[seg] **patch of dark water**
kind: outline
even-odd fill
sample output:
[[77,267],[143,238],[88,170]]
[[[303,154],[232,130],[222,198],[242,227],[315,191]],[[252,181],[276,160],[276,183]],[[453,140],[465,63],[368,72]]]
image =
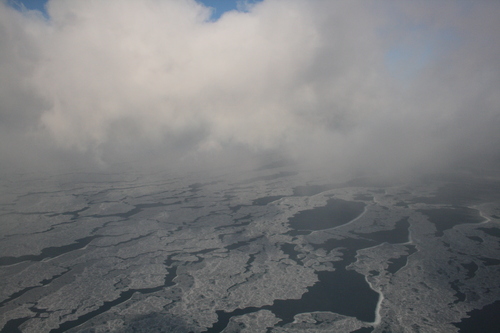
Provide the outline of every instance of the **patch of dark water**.
[[351,332],[349,333],[369,333],[373,332],[374,328],[375,327],[365,327],[361,328]]
[[[395,185],[394,181],[381,179],[377,178],[363,177],[358,177],[360,178],[355,178],[346,182],[344,186],[357,187],[362,187],[383,188],[389,187]],[[377,193],[383,193],[384,190],[380,189],[376,189],[382,191]]]
[[421,213],[427,216],[429,221],[433,223],[438,231],[434,232],[436,237],[441,237],[444,231],[452,228],[456,225],[468,223],[479,223],[485,220],[480,214],[478,210],[465,207],[455,207],[451,208],[427,209],[417,210]]
[[236,316],[240,316],[246,314],[252,313],[269,307],[270,306],[265,306],[260,308],[254,307],[250,307],[242,309],[237,309],[229,313],[221,310],[216,311],[218,318],[217,322],[213,324],[213,326],[202,333],[218,333],[223,331],[228,325],[231,318]]
[[234,222],[238,222],[244,220],[251,220],[252,218],[252,214],[248,214],[244,216],[239,218],[234,219]]
[[277,168],[295,164],[294,162],[287,160],[278,160],[280,161],[272,162],[270,163],[262,166],[255,170],[264,170]]
[[166,267],[171,268],[174,263],[178,262],[178,261],[171,258],[175,256],[176,255],[178,254],[176,253],[172,254],[171,254],[167,256],[167,259],[165,259],[164,264]]
[[70,270],[68,269],[59,274],[55,275],[51,278],[49,279],[45,279],[39,282],[39,285],[27,287],[16,292],[10,295],[9,297],[4,300],[0,302],[0,307],[1,307],[7,303],[19,297],[20,297],[29,291],[33,289],[40,288],[45,286],[51,283],[51,282],[69,272]]
[[409,221],[409,217],[404,217],[396,223],[394,229],[374,232],[367,234],[363,234],[357,233],[357,234],[380,243],[386,242],[392,244],[405,243],[409,241],[409,229],[410,225]]
[[402,257],[394,258],[389,260],[388,263],[387,271],[392,274],[393,274],[397,273],[400,269],[406,265],[407,261],[407,256],[400,256]]
[[124,213],[114,214],[114,216],[115,216],[127,219],[134,215],[139,213],[143,211],[144,209],[160,207],[164,207],[172,205],[178,204],[178,202],[171,203],[165,204],[167,203],[157,202],[159,203],[143,204],[137,204],[133,209],[129,211]]
[[55,217],[60,215],[65,216],[73,216],[69,219],[72,220],[76,220],[79,216],[80,213],[85,211],[89,209],[90,207],[87,206],[79,210],[72,211],[60,213],[58,213],[47,215],[50,217]]
[[192,255],[193,255],[197,256],[201,254],[205,254],[219,249],[220,248],[209,248],[207,249],[206,249],[198,251],[192,252],[187,252],[190,253]]
[[479,243],[483,243],[485,241],[481,238],[476,236],[467,236],[467,238],[468,238]]
[[189,191],[193,193],[195,193],[201,190],[201,189],[203,185],[202,183],[195,183],[188,186],[189,187]]
[[226,246],[224,247],[228,250],[234,250],[244,246],[248,245],[253,242],[263,237],[264,236],[258,236],[244,241],[240,241]]
[[477,264],[473,262],[471,262],[467,264],[461,264],[461,266],[462,266],[467,270],[466,279],[470,279],[474,277],[475,277],[475,273],[479,268]]
[[23,318],[13,319],[8,321],[4,326],[0,332],[1,333],[21,333],[21,331],[19,328],[23,323],[32,318],[30,317],[25,317]]
[[466,294],[465,294],[460,290],[460,286],[464,284],[459,281],[460,280],[455,280],[452,282],[450,282],[450,285],[452,289],[456,292],[454,296],[456,297],[456,300],[452,303],[456,304],[460,302],[464,302],[466,299]]
[[477,259],[479,259],[483,262],[485,266],[500,265],[500,260],[498,259],[484,257],[480,257]]
[[493,227],[491,228],[477,228],[485,233],[492,236],[496,237],[500,237],[500,228]]
[[460,333],[474,333],[478,332],[485,333],[495,333],[500,332],[500,316],[498,315],[500,312],[500,300],[498,300],[493,303],[485,306],[481,309],[473,310],[467,313],[469,316],[468,318],[464,318],[460,323],[454,323],[452,324],[458,328]]
[[[249,225],[252,221],[250,220],[246,221],[248,222],[235,223],[237,224],[222,225],[214,228],[214,230],[220,230],[228,228],[232,228],[241,227]],[[238,221],[239,220],[243,220],[243,218],[239,219],[235,219],[234,222]]]
[[281,245],[281,249],[285,254],[289,256],[290,259],[294,260],[297,264],[301,265],[303,264],[301,260],[299,258],[298,260],[298,255],[301,254],[301,253],[295,250],[296,244],[289,243],[285,243]]
[[252,222],[252,214],[248,214],[246,215],[241,217],[233,220],[233,222],[248,221],[246,222],[237,223],[231,224],[221,225],[219,226],[214,228],[214,230],[219,230],[229,228],[240,227],[248,225]]
[[389,259],[388,264],[387,271],[392,274],[393,274],[397,273],[400,269],[407,265],[407,261],[409,256],[416,252],[417,252],[416,247],[413,245],[407,245],[408,253],[407,255],[403,255],[397,258]]
[[487,201],[495,201],[500,199],[500,181],[482,180],[477,180],[471,179],[469,180],[459,180],[459,181],[447,184],[439,188],[434,196],[430,197],[421,197],[415,198],[411,201],[415,203],[438,204],[443,204],[459,206],[471,205]]
[[330,239],[323,243],[319,244],[311,244],[315,250],[321,248],[328,252],[332,251],[334,249],[338,249],[342,254],[342,261],[334,262],[335,267],[341,268],[347,266],[352,263],[356,261],[356,257],[357,251],[364,248],[371,247],[377,245],[376,243],[372,241],[367,239],[362,239],[346,238],[340,240],[334,239]]
[[234,213],[235,213],[240,209],[245,206],[246,206],[248,205],[243,205],[239,204],[241,205],[229,206],[229,209]]
[[353,198],[354,200],[367,201],[373,201],[374,197],[372,195],[360,194],[356,194]]
[[256,199],[252,201],[252,205],[257,206],[264,206],[270,203],[278,200],[287,196],[283,196],[279,195],[281,196],[269,196]]
[[293,236],[309,235],[312,232],[310,231],[301,231],[295,230],[291,230],[284,234],[286,235]]
[[[327,191],[334,189],[350,187],[386,187],[394,184],[386,182],[379,181],[365,177],[366,178],[356,178],[343,183],[331,184],[298,186],[293,189],[293,196],[311,196]],[[382,189],[372,189],[371,192],[376,193],[383,193],[386,192]],[[364,200],[362,199],[356,199],[359,200]],[[368,198],[368,196],[365,197]]]
[[88,215],[87,217],[95,218],[116,217],[127,219],[143,211],[144,209],[160,207],[164,207],[174,205],[180,204],[183,202],[179,201],[178,202],[168,203],[161,203],[163,202],[144,204],[138,204],[134,206],[134,208],[126,212],[121,213],[105,214],[98,214]]
[[299,212],[288,220],[290,227],[297,231],[312,231],[328,229],[348,223],[363,213],[365,207],[365,203],[359,202],[347,201],[339,199],[332,199],[334,198],[328,200],[326,205],[312,209]]
[[246,264],[245,267],[244,273],[245,273],[249,272],[252,266],[252,265],[256,258],[257,254],[250,254]]
[[339,185],[329,184],[325,184],[327,185],[314,185],[298,186],[294,188],[293,189],[293,196],[311,196],[339,187]]
[[244,230],[237,230],[234,232],[226,233],[222,234],[222,233],[218,235],[219,240],[223,242],[226,238],[230,239],[234,239],[239,236],[243,234]]
[[91,236],[75,240],[75,243],[70,244],[58,247],[51,247],[45,248],[41,250],[41,254],[37,255],[26,255],[18,257],[0,257],[0,266],[6,266],[15,264],[26,261],[40,261],[49,258],[53,258],[72,251],[78,250],[86,246],[94,239],[99,236]]
[[274,180],[285,177],[297,175],[298,173],[296,172],[282,171],[280,172],[272,175],[262,176],[256,177],[237,183],[237,185],[241,185],[248,184],[258,181],[269,181]]

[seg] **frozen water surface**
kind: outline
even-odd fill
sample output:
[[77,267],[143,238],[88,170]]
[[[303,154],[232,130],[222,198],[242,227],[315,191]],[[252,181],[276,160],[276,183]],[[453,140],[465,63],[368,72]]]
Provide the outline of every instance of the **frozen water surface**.
[[500,303],[500,180],[450,177],[408,183],[384,184],[362,179],[336,183],[329,179],[308,179],[303,175],[280,164],[244,174],[205,178],[194,175],[182,177],[170,174],[97,175],[79,174],[48,178],[20,175],[3,182],[0,206],[0,332],[376,332],[473,332],[478,326],[482,332],[499,332],[498,320],[485,320]]

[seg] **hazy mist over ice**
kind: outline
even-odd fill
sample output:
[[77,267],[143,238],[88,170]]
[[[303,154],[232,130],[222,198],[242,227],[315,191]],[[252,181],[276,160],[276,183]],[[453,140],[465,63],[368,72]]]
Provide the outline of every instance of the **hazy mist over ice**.
[[441,170],[463,166],[493,167],[497,165],[500,157],[500,2],[488,1],[391,2],[387,1],[265,0],[224,14],[217,20],[211,19],[211,9],[191,0],[95,1],[49,0],[47,6],[48,18],[36,11],[17,11],[4,0],[0,3],[0,167],[3,171],[20,170],[62,170],[76,168],[107,170],[117,165],[158,164],[165,167],[222,165],[251,160],[258,164],[271,157],[326,166],[332,169],[386,174]]

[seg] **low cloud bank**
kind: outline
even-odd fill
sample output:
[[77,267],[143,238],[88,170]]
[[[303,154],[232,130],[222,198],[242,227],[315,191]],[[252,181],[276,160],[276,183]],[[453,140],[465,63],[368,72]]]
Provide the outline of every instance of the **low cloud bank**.
[[321,165],[331,165],[332,169],[388,173],[408,173],[468,166],[497,167],[500,155],[500,57],[500,3],[492,2],[349,2],[282,0],[266,0],[250,6],[245,12],[228,12],[216,21],[211,20],[211,10],[194,1],[143,0],[87,1],[50,0],[47,5],[48,19],[36,11],[19,11],[0,1],[0,166],[4,169],[59,169],[79,167],[105,169],[117,164],[160,163],[166,167],[197,164],[201,166],[232,163],[243,158],[260,161],[272,156]]

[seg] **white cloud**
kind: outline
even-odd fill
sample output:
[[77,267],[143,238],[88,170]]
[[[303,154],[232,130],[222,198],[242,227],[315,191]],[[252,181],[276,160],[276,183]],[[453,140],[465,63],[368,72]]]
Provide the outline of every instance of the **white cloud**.
[[[0,150],[8,160],[39,164],[44,154],[64,164],[89,158],[106,163],[141,156],[145,151],[177,158],[222,152],[229,149],[244,150],[253,153],[275,151],[291,156],[331,162],[340,167],[373,165],[376,169],[405,169],[430,165],[445,166],[452,161],[469,159],[477,155],[499,157],[496,145],[500,138],[495,129],[498,124],[499,52],[499,5],[485,2],[463,4],[456,2],[434,4],[409,2],[399,3],[398,7],[385,2],[348,2],[284,0],[266,0],[248,8],[248,12],[228,12],[217,21],[210,21],[211,10],[194,1],[134,0],[106,1],[50,0],[48,4],[49,21],[34,12],[21,13],[0,2],[0,116],[2,128]],[[398,46],[430,54],[407,79],[396,78],[387,66],[387,53]]]

